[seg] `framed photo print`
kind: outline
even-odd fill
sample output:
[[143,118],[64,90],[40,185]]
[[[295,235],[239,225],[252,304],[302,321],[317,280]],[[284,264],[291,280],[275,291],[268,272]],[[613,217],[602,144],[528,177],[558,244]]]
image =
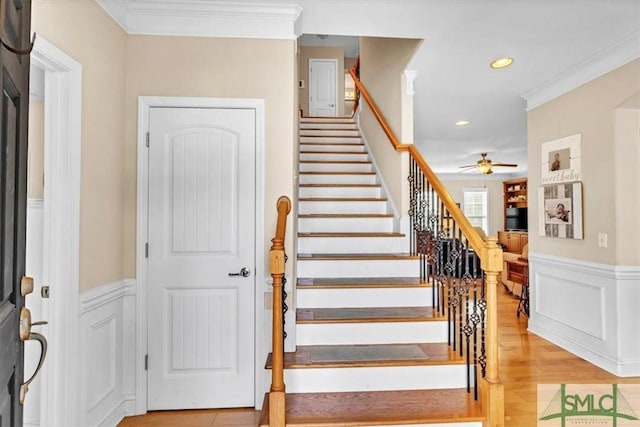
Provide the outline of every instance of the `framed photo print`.
[[542,144],[541,171],[541,182],[543,185],[579,181],[581,180],[581,134],[576,134]]
[[539,209],[539,233],[541,236],[576,239],[583,239],[582,198],[582,184],[578,182],[554,185],[540,187],[538,191]]

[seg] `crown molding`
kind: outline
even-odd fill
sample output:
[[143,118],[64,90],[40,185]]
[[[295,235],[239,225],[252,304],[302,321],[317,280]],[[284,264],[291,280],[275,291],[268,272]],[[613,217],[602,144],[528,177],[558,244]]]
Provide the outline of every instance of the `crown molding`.
[[526,110],[529,111],[584,84],[620,67],[640,57],[640,30],[637,30],[611,46],[598,52],[550,80],[521,95],[527,102]]
[[211,0],[94,0],[128,34],[216,37],[260,38],[275,39],[296,39],[300,34],[302,8],[296,4],[277,4],[251,3]]

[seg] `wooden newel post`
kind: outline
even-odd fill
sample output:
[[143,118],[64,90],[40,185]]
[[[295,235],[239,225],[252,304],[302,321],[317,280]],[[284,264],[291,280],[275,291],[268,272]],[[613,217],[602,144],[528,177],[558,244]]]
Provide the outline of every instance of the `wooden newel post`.
[[503,256],[502,249],[498,246],[496,237],[487,237],[485,241],[484,252],[482,258],[482,267],[485,272],[487,309],[486,318],[486,375],[481,385],[483,412],[487,417],[486,426],[497,427],[504,427],[504,388],[499,376],[498,341],[497,318],[497,296],[498,278],[503,266]]
[[275,236],[272,240],[272,246],[270,252],[270,270],[273,281],[273,297],[272,310],[273,314],[272,329],[272,381],[269,396],[269,427],[285,427],[285,400],[284,367],[283,305],[283,279],[285,271],[285,258],[284,243],[286,224],[286,216],[290,212],[291,204],[289,199],[284,196],[279,199],[277,204],[278,220]]

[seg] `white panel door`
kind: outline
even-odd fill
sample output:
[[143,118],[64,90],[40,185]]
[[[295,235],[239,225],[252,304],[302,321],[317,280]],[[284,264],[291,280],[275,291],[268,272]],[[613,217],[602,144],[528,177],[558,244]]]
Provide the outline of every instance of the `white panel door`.
[[338,86],[337,77],[337,60],[333,59],[309,59],[309,108],[311,116],[337,116],[337,90]]
[[[255,111],[251,109],[151,108],[150,114],[148,255],[149,281],[148,308],[148,410],[254,406],[254,374],[255,220]],[[247,277],[237,275],[243,268],[251,274]]]

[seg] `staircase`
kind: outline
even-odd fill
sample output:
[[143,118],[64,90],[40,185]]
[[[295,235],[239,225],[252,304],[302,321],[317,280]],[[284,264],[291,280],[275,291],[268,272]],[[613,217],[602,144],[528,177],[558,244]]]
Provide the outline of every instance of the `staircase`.
[[[285,353],[286,420],[287,426],[376,426],[387,425],[480,427],[484,419],[481,406],[467,390],[467,364],[447,343],[447,320],[432,309],[432,287],[419,279],[419,264],[417,258],[407,254],[409,243],[406,236],[396,231],[391,207],[355,123],[350,118],[308,118],[301,121],[298,223],[296,353]],[[265,399],[260,425],[268,426],[268,399]],[[272,365],[270,356],[266,368]]]

